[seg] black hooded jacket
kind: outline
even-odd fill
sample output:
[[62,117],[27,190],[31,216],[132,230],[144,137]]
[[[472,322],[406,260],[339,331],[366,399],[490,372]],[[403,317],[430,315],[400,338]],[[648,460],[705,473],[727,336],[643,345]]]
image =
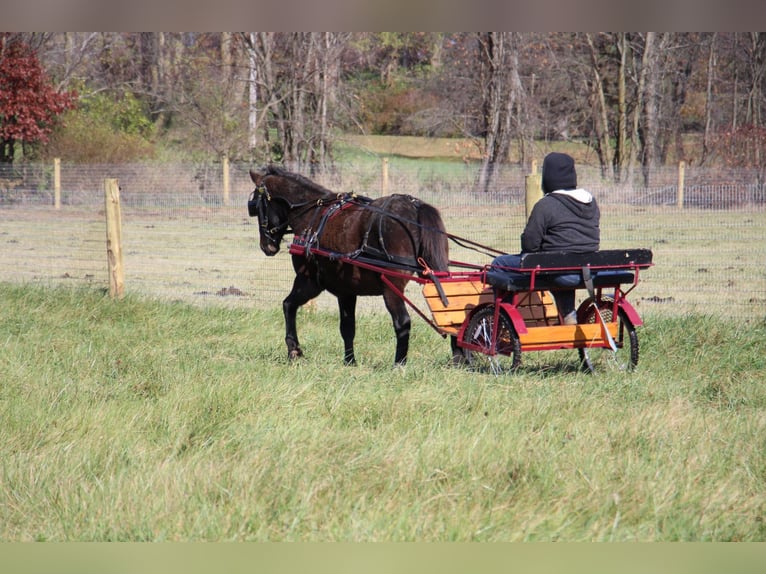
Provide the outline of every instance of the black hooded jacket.
[[600,232],[600,211],[596,201],[590,193],[583,189],[577,189],[577,181],[573,158],[565,154],[551,153],[544,160],[542,174],[542,187],[545,194],[534,206],[521,238],[521,252],[558,251],[566,251],[582,253],[599,250]]

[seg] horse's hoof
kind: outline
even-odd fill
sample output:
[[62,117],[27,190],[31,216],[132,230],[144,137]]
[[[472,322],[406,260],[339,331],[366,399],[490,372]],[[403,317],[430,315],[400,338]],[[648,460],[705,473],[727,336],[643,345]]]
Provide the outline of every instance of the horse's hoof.
[[303,356],[303,354],[302,350],[298,349],[293,349],[288,352],[288,360],[291,361],[295,359]]

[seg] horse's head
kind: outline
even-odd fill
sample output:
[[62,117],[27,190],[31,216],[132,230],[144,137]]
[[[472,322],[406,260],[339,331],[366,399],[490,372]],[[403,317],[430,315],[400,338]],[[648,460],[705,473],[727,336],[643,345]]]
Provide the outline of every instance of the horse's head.
[[248,212],[251,217],[257,217],[259,222],[260,244],[261,250],[268,256],[276,255],[279,251],[282,238],[288,229],[288,219],[289,203],[273,195],[266,186],[266,175],[250,170],[250,176],[256,186],[248,202]]

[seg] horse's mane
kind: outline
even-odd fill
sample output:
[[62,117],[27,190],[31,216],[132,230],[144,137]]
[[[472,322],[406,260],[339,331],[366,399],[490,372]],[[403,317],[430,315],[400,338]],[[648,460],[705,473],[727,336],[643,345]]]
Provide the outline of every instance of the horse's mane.
[[291,172],[278,166],[273,164],[268,164],[262,171],[265,176],[271,175],[287,179],[301,186],[322,194],[334,194],[334,192],[311,180],[297,173]]

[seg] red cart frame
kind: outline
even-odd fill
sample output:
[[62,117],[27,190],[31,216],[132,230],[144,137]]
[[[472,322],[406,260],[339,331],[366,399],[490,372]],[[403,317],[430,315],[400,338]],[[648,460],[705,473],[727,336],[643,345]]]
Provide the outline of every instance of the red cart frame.
[[[488,370],[496,374],[517,370],[524,352],[577,348],[582,366],[593,372],[615,369],[632,370],[637,365],[639,352],[636,328],[644,323],[637,312],[626,297],[638,284],[641,271],[653,266],[652,253],[649,249],[607,250],[585,254],[564,252],[523,254],[519,268],[501,268],[450,261],[450,272],[431,271],[422,261],[422,270],[414,275],[408,270],[389,265],[384,261],[354,257],[308,246],[297,237],[290,246],[290,253],[332,258],[380,273],[381,279],[440,335],[455,337],[466,364],[477,370]],[[588,297],[577,308],[577,325],[563,325],[552,295],[556,289],[587,289]],[[390,281],[394,277],[405,277],[422,285],[422,294],[429,309],[430,316]]]

